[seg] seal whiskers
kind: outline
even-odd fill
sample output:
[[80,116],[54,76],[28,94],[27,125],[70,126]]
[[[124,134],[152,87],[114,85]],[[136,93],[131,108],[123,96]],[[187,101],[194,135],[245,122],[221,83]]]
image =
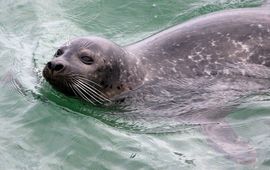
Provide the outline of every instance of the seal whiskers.
[[101,100],[104,101],[109,101],[109,102],[111,101],[107,98],[105,96],[102,92],[97,89],[89,84],[86,83],[78,79],[74,81],[85,87],[87,90],[88,91],[92,94],[97,97]]
[[74,89],[74,90],[78,92],[77,94],[85,100],[88,101],[94,105],[96,104],[90,99],[86,96],[85,97],[85,93],[84,95],[83,93],[79,87],[75,84],[73,85],[72,85]]
[[101,104],[107,99],[105,98],[99,94],[95,91],[85,84],[77,80],[76,82],[75,80],[77,87],[78,87],[86,93],[84,94],[86,94],[92,98],[97,102]]
[[72,78],[70,79],[68,80],[70,81],[64,80],[64,84],[71,89],[75,96],[81,97],[85,100],[91,102],[89,103],[95,104],[93,101],[86,96],[85,96],[81,90],[80,86],[76,85],[73,80]]
[[74,95],[79,97],[80,95],[79,96],[73,87],[73,85],[66,82],[65,82],[68,88],[69,87],[71,89],[74,94]]
[[99,98],[95,98],[98,96],[96,96],[90,91],[83,86],[81,85],[83,84],[78,84],[77,82],[76,86],[81,90],[84,95],[90,97],[95,101],[101,104],[103,103],[97,99]]
[[73,75],[73,77],[86,81],[96,85],[99,87],[100,87],[102,86],[93,81],[79,75]]

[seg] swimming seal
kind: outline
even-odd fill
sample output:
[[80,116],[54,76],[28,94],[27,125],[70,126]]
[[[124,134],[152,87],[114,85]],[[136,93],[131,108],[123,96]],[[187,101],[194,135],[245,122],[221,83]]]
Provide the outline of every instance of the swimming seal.
[[58,49],[53,60],[49,62],[44,69],[43,75],[53,86],[67,94],[78,96],[92,102],[103,102],[125,91],[133,89],[147,81],[152,81],[155,79],[179,79],[187,77],[199,77],[203,76],[208,77],[220,75],[239,74],[253,74],[248,72],[238,71],[237,68],[247,64],[254,64],[269,67],[270,63],[269,53],[270,51],[270,13],[269,9],[238,9],[219,12],[197,18],[187,22],[160,32],[139,42],[123,47],[120,46],[106,39],[97,37],[89,37],[77,38],[65,44]]
[[[157,80],[169,81],[178,80],[191,77],[210,79],[214,77],[225,76],[235,76],[261,78],[269,78],[269,75],[261,74],[257,74],[260,67],[269,70],[270,64],[270,12],[268,2],[263,8],[257,8],[237,9],[218,12],[199,17],[160,32],[141,41],[122,47],[106,39],[97,37],[87,37],[77,38],[68,42],[59,48],[51,61],[47,63],[43,71],[43,75],[48,82],[57,89],[69,95],[77,96],[92,103],[103,103],[111,100],[124,92],[127,92],[147,82],[154,82]],[[202,129],[218,150],[220,150],[240,162],[254,162],[256,153],[249,146],[246,142],[239,141],[233,130],[222,120],[217,124],[213,125],[202,125]]]

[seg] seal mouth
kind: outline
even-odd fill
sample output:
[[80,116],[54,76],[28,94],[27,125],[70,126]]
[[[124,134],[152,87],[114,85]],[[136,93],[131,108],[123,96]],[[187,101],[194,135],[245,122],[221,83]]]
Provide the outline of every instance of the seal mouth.
[[71,82],[71,78],[68,77],[70,76],[62,75],[54,75],[46,66],[43,71],[43,76],[47,82],[51,85],[57,90],[63,93],[68,96],[76,96],[76,95],[70,87],[69,85]]
[[98,84],[91,80],[81,76],[78,74],[53,75],[48,68],[45,67],[43,71],[43,75],[46,80],[50,84],[57,90],[69,96],[75,96],[82,99],[87,101],[95,105],[97,103],[102,104],[106,102],[111,102],[107,96],[103,93],[101,89],[101,85]]

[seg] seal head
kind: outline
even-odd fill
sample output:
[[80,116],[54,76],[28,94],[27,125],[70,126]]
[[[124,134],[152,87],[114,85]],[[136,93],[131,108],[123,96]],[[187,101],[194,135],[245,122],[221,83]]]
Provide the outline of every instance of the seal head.
[[139,67],[141,66],[138,60],[118,45],[106,39],[98,37],[84,37],[82,38],[78,38],[66,43],[58,49],[51,61],[47,63],[43,71],[43,75],[48,82],[58,90],[68,95],[77,96],[92,103],[102,103],[106,101],[110,101],[111,98],[125,91],[130,90],[141,84],[144,77],[144,71]]

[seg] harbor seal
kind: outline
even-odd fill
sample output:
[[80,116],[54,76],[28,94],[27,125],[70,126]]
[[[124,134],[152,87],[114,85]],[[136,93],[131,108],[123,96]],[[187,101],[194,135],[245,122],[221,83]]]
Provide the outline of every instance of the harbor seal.
[[[117,96],[130,91],[150,82],[154,82],[160,80],[167,82],[189,78],[202,78],[206,80],[214,78],[225,77],[232,77],[239,79],[246,77],[257,79],[266,79],[270,78],[268,72],[262,72],[269,69],[270,65],[270,12],[268,2],[263,8],[256,8],[236,9],[217,12],[199,17],[162,31],[140,41],[126,46],[122,47],[104,38],[96,37],[85,37],[77,38],[66,43],[58,49],[51,61],[47,63],[43,71],[43,75],[48,82],[57,89],[69,95],[77,96],[94,104],[99,103],[110,102]],[[247,142],[239,140],[233,131],[224,120],[217,116],[212,117],[202,118],[205,122],[211,122],[209,123],[201,124],[202,130],[208,137],[217,150],[224,152],[231,158],[241,163],[252,162],[256,161],[256,154],[255,150],[251,148]]]
[[100,103],[107,101],[123,92],[131,90],[148,81],[152,81],[156,79],[165,79],[169,80],[178,79],[189,77],[210,77],[224,75],[236,75],[253,76],[251,71],[247,70],[245,71],[238,69],[244,65],[252,64],[266,67],[270,67],[270,60],[269,56],[270,48],[270,13],[269,9],[238,9],[219,12],[200,17],[187,22],[162,31],[150,37],[136,43],[122,47],[106,39],[97,37],[87,37],[77,38],[65,44],[58,49],[53,60],[47,63],[44,69],[43,74],[46,80],[59,90],[67,94],[78,96],[92,103],[96,102]]

